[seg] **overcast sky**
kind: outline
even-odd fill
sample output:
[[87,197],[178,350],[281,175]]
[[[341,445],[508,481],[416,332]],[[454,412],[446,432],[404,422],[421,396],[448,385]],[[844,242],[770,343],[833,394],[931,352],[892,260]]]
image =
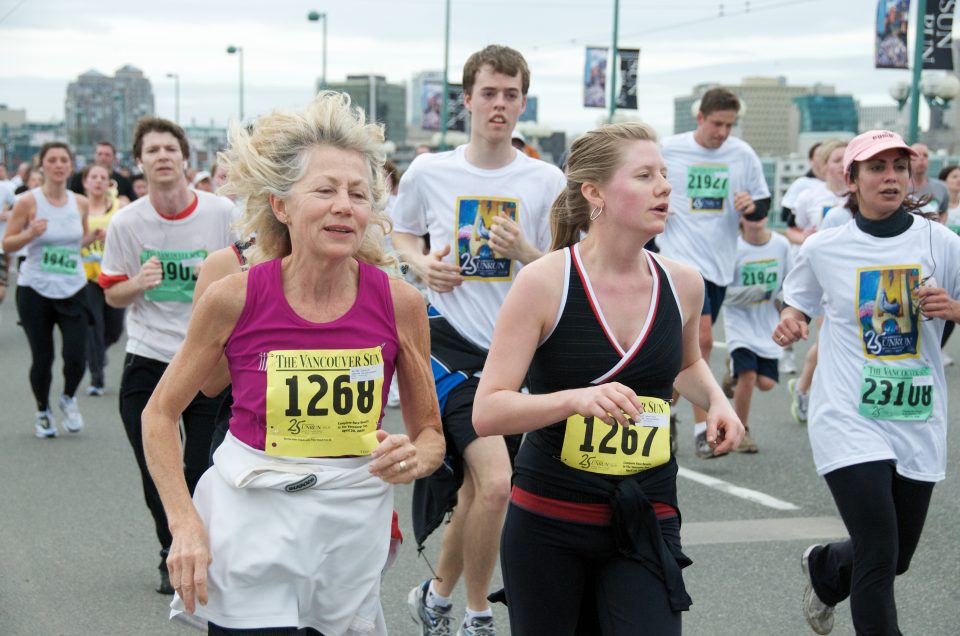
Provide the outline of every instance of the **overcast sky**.
[[[63,120],[66,85],[89,68],[110,74],[126,63],[142,69],[153,85],[158,115],[174,117],[173,71],[181,77],[181,123],[224,124],[237,114],[238,59],[224,51],[231,44],[244,47],[246,118],[280,107],[298,107],[309,99],[321,70],[322,26],[305,20],[310,9],[328,13],[328,80],[337,81],[353,73],[378,73],[392,82],[405,82],[417,71],[443,68],[444,0],[219,0],[134,2],[130,1],[0,0],[0,103],[25,110],[32,121]],[[693,85],[704,82],[738,83],[744,76],[785,76],[790,84],[828,83],[868,104],[894,104],[887,91],[892,82],[909,79],[908,71],[873,69],[873,32],[876,1],[866,0],[620,0],[620,48],[641,48],[639,75],[639,115],[664,134],[672,132],[674,96],[689,94]],[[584,46],[610,44],[614,0],[451,0],[450,81],[458,82],[465,57],[489,43],[507,44],[523,52],[533,72],[530,93],[540,97],[540,122],[575,133],[594,127],[601,110],[581,108]]]

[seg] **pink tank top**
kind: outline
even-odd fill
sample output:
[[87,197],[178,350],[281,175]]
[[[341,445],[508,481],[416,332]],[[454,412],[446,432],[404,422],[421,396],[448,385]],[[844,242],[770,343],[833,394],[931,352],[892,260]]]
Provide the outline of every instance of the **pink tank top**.
[[[264,450],[267,436],[268,379],[270,375],[271,423],[296,426],[297,422],[315,421],[319,417],[340,417],[348,431],[354,418],[366,409],[368,417],[375,417],[380,428],[398,350],[398,338],[388,275],[371,265],[359,261],[359,291],[353,305],[340,319],[327,323],[313,323],[297,315],[283,295],[280,260],[276,259],[253,266],[249,271],[245,307],[225,347],[233,388],[233,401],[230,431],[237,439],[258,450]],[[381,378],[379,400],[372,399],[377,378]],[[378,402],[380,407],[375,413],[369,412]]]

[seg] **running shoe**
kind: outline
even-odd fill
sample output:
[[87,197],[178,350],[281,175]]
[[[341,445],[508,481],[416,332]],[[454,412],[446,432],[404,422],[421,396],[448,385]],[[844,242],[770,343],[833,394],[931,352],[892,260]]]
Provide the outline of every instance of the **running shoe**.
[[88,387],[87,392],[87,396],[99,397],[105,395],[105,388],[102,386],[94,386],[92,385]]
[[736,452],[753,454],[758,452],[758,447],[755,441],[750,434],[749,428],[745,432],[740,444],[736,449]]
[[788,389],[791,396],[791,414],[798,423],[803,424],[807,424],[807,419],[809,400],[809,394],[802,393],[796,388],[797,379],[790,379],[788,383]]
[[727,370],[722,380],[722,389],[725,397],[733,399],[736,385],[736,378],[734,378],[729,370]]
[[803,597],[802,609],[807,622],[816,633],[822,635],[828,634],[832,631],[834,623],[834,607],[823,602],[814,591],[809,569],[809,559],[813,550],[821,546],[817,543],[808,547],[803,554],[801,560],[801,568],[805,587]]
[[78,407],[76,397],[68,397],[62,393],[59,400],[59,406],[64,416],[62,423],[64,427],[68,432],[77,433],[83,429],[84,424],[83,419]]
[[695,451],[698,458],[703,459],[710,459],[726,455],[728,453],[715,454],[713,449],[707,441],[706,436],[706,432],[703,432],[696,435],[695,440]]
[[35,435],[39,438],[54,438],[58,436],[55,420],[53,415],[49,410],[37,412],[35,420]]
[[163,548],[160,552],[161,560],[158,567],[160,578],[159,586],[154,590],[158,593],[165,595],[173,595],[175,592],[170,580],[166,559],[168,555],[168,550]]
[[489,617],[476,617],[468,622],[465,620],[457,632],[457,636],[496,636],[496,630],[494,626],[494,620],[492,616]]
[[451,636],[451,612],[452,606],[442,607],[427,607],[426,600],[430,584],[430,578],[418,586],[412,589],[408,596],[408,607],[414,622],[420,626],[422,636]]
[[792,348],[784,349],[783,356],[779,359],[778,368],[780,374],[790,375],[798,373],[795,356]]

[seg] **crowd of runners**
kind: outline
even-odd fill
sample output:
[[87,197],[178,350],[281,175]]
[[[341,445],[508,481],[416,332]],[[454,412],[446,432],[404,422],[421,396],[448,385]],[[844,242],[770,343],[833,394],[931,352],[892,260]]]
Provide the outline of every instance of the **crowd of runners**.
[[[803,616],[817,634],[831,633],[836,606],[847,599],[857,634],[900,634],[893,583],[908,567],[921,535],[934,485],[946,471],[947,392],[942,347],[960,311],[960,167],[948,166],[937,180],[928,175],[928,149],[880,129],[811,149],[811,172],[793,185],[776,211],[756,152],[732,134],[742,104],[729,89],[711,88],[699,100],[695,131],[660,139],[647,124],[608,124],[575,139],[560,168],[530,155],[515,127],[525,107],[531,72],[519,51],[493,44],[470,56],[463,69],[464,103],[471,116],[469,143],[451,150],[418,154],[403,175],[383,156],[383,130],[340,93],[322,92],[302,110],[280,110],[230,130],[229,146],[208,170],[188,173],[189,145],[181,127],[161,118],[144,118],[133,131],[136,176],[118,171],[114,145],[100,142],[93,162],[78,172],[70,145],[50,141],[10,179],[0,173],[0,303],[10,285],[32,358],[28,381],[36,402],[35,436],[83,433],[80,393],[85,374],[90,399],[119,394],[118,412],[135,458],[159,545],[158,592],[173,596],[170,616],[219,635],[378,634],[409,629],[385,624],[380,578],[395,557],[399,533],[392,485],[413,483],[413,533],[420,546],[441,525],[440,554],[431,575],[407,593],[410,615],[422,636],[497,634],[490,602],[506,602],[512,634],[679,635],[689,596],[677,490],[677,400],[691,402],[696,457],[717,462],[729,452],[760,453],[766,431],[749,416],[754,390],[770,391],[791,368],[794,342],[811,340],[801,372],[788,382],[791,414],[808,428],[815,469],[826,481],[850,538],[799,553]],[[120,387],[107,387],[108,351],[126,335]],[[726,375],[719,382],[709,370],[715,335],[727,344]],[[386,407],[399,405],[405,432],[389,434],[380,427]],[[53,376],[55,330],[61,333],[62,383]],[[451,597],[462,578],[467,606],[455,609]],[[783,214],[785,233],[767,227],[770,213]],[[504,589],[490,589],[499,558]]]

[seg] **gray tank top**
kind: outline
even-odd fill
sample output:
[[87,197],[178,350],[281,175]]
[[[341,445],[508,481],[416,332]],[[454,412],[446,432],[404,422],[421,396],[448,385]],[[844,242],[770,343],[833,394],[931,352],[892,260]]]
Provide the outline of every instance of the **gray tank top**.
[[51,205],[43,194],[41,188],[30,190],[36,199],[36,219],[47,219],[48,224],[45,232],[31,241],[26,248],[26,259],[21,267],[17,285],[29,287],[46,298],[60,299],[72,297],[86,285],[86,277],[81,263],[80,250],[83,235],[82,218],[73,192],[67,190],[67,204],[58,207]]

